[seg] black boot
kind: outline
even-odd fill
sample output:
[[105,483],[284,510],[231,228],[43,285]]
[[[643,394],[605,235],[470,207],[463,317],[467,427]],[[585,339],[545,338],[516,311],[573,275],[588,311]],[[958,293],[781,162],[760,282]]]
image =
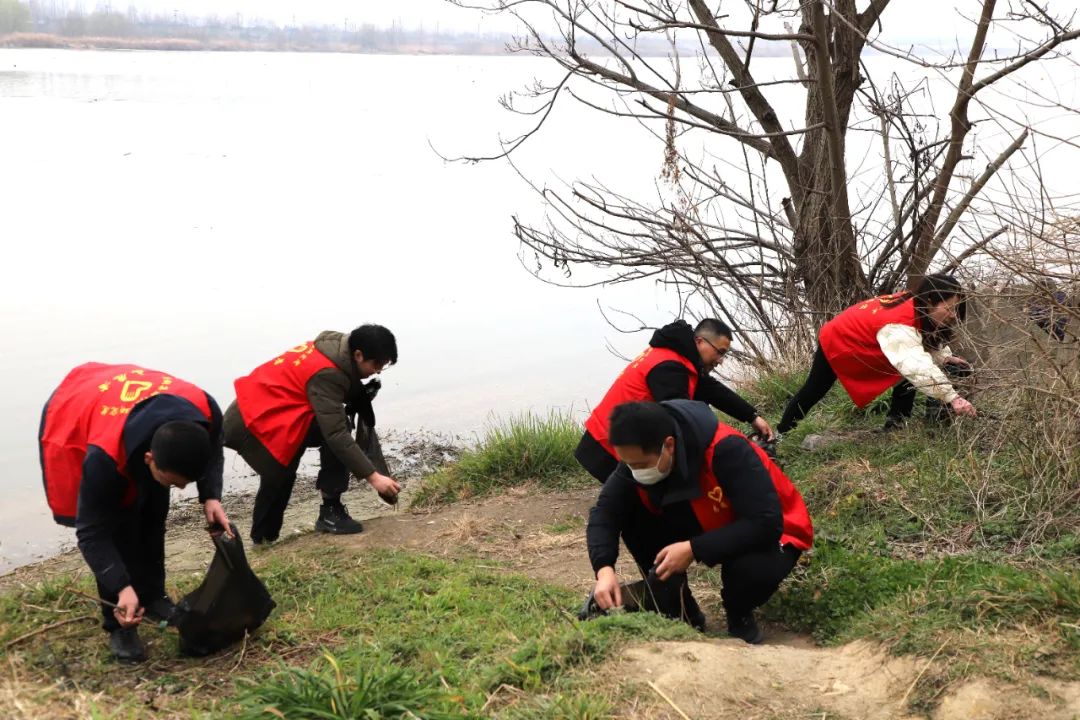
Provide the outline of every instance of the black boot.
[[763,640],[763,634],[756,622],[751,611],[743,615],[728,615],[728,634],[733,637],[739,638],[750,644],[760,644]]
[[333,534],[354,534],[362,532],[363,528],[362,524],[354,519],[349,515],[346,507],[338,500],[325,500],[320,509],[320,513],[314,527],[318,531]]
[[146,654],[145,649],[138,635],[137,627],[133,626],[128,628],[118,628],[110,631],[110,647],[115,657],[119,661],[129,663],[139,663],[146,660]]
[[175,603],[167,596],[163,596],[144,606],[146,615],[151,619],[161,621],[171,622],[174,618],[176,607]]

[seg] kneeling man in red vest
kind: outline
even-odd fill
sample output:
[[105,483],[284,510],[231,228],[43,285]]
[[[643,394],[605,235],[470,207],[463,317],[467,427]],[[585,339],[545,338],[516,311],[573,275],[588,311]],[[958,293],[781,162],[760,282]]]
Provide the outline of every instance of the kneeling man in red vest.
[[[375,375],[397,360],[396,339],[386,327],[364,324],[348,334],[331,331],[322,332],[314,341],[295,346],[235,381],[236,400],[225,411],[225,445],[237,451],[261,478],[253,512],[251,538],[256,544],[271,542],[278,538],[302,456],[307,448],[320,447],[320,466],[316,484],[324,500],[315,525],[316,530],[335,534],[361,533],[363,525],[351,517],[340,499],[348,487],[350,473],[368,482],[386,502],[395,504],[400,487],[389,473],[374,430],[375,420],[371,402],[380,386]],[[358,416],[355,439],[351,436],[354,415]]]
[[170,620],[176,608],[165,592],[164,536],[169,505],[169,489],[196,482],[208,523],[229,529],[229,521],[221,505],[223,464],[221,412],[213,398],[196,386],[162,372],[128,364],[114,365],[88,363],[71,370],[45,405],[39,434],[40,452],[46,495],[56,523],[75,527],[79,547],[96,580],[112,651],[120,661],[139,662],[147,657],[136,630],[144,614],[156,620]]
[[755,644],[763,638],[752,613],[767,601],[794,567],[802,552],[811,548],[814,529],[800,493],[767,454],[738,431],[720,422],[705,403],[674,399],[661,403],[639,402],[617,405],[610,417],[610,438],[620,462],[601,490],[596,504],[590,511],[587,529],[588,552],[597,580],[589,602],[602,612],[623,605],[623,591],[614,569],[621,537],[647,580],[646,593],[655,599],[656,610],[704,629],[705,618],[687,586],[686,571],[694,561],[721,568],[722,594],[729,634]]

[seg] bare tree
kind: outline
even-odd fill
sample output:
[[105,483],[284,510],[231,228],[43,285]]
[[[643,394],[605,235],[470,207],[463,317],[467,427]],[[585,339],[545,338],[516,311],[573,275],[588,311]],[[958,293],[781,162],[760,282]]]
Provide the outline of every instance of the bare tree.
[[[539,122],[493,157],[506,157],[539,132],[560,98],[568,96],[596,110],[644,124],[664,149],[662,176],[667,190],[647,199],[625,197],[596,181],[578,181],[565,188],[537,187],[550,207],[548,222],[538,225],[515,219],[515,232],[523,245],[567,272],[580,263],[608,269],[610,282],[652,277],[674,285],[743,329],[752,354],[761,359],[795,345],[806,347],[819,323],[840,308],[872,293],[899,290],[939,264],[958,265],[1016,228],[995,223],[1002,213],[979,206],[986,186],[1018,157],[1030,168],[1038,159],[1026,150],[1034,137],[1047,137],[1021,113],[1000,110],[1002,82],[1030,64],[1057,59],[1070,64],[1061,47],[1080,36],[1071,17],[1058,17],[1034,0],[982,0],[967,53],[944,57],[894,48],[882,41],[890,0],[819,0],[745,0],[726,3],[744,17],[741,27],[703,0],[495,0],[486,11],[515,14],[528,30],[513,49],[551,59],[565,71],[559,84],[536,83],[524,94],[535,101],[526,108],[515,95],[503,100],[507,108],[537,117]],[[929,84],[871,77],[863,57],[868,48],[922,68],[921,75],[949,82],[953,96],[945,118],[939,118]],[[847,147],[854,133],[874,135],[883,160],[874,172],[860,169],[855,183]],[[763,52],[796,56],[790,77],[760,79],[753,73]],[[795,97],[802,100],[801,120],[785,119],[775,103]],[[1000,136],[974,143],[970,134],[978,121]],[[736,152],[744,158],[738,174],[714,158]],[[974,178],[970,170],[981,156],[987,164]],[[1048,201],[1047,223],[1062,209]],[[1052,143],[1078,146],[1068,138],[1048,138]],[[989,53],[990,42],[1009,51]],[[981,102],[993,87],[994,102]],[[1076,66],[1065,67],[1074,83]]]

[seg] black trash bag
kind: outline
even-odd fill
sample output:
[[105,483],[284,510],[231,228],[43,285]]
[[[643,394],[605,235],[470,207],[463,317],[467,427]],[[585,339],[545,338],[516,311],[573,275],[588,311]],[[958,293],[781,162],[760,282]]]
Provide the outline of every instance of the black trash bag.
[[232,525],[233,538],[228,538],[224,532],[214,532],[211,536],[216,547],[216,552],[202,584],[179,602],[173,623],[179,631],[181,653],[190,656],[205,656],[242,640],[246,632],[250,632],[261,626],[276,605],[266,588],[249,567],[237,527]]
[[[648,572],[643,580],[620,584],[624,611],[629,612],[645,611],[658,613],[672,619],[682,620],[699,630],[703,630],[705,626],[705,618],[698,604],[691,594],[685,573],[674,574],[665,581],[660,580],[653,566]],[[591,592],[577,615],[581,621],[608,614],[596,604]]]

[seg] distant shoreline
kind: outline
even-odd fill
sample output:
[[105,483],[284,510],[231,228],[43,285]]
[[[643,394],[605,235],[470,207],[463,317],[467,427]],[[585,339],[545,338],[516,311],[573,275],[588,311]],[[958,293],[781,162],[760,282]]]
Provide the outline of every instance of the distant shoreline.
[[[50,33],[31,33],[23,32],[0,35],[0,49],[132,50],[155,51],[254,52],[342,53],[353,54],[392,55],[520,56],[531,57],[529,52],[513,52],[507,49],[510,37],[494,39],[487,37],[462,43],[438,38],[425,42],[399,42],[392,45],[364,46],[356,43],[336,42],[308,42],[280,37],[273,40],[261,41],[232,38],[207,39],[175,37],[162,37],[68,36]],[[777,44],[773,47],[760,46],[756,54],[763,57],[790,57],[790,51],[786,45]],[[654,47],[638,48],[642,57],[668,57],[671,49],[666,44]],[[598,55],[607,55],[603,47],[588,48]],[[691,54],[695,49],[679,47],[681,52]]]
[[496,43],[472,44],[466,49],[446,43],[415,44],[403,43],[392,48],[363,48],[354,44],[338,43],[309,44],[293,42],[258,42],[235,39],[208,39],[157,37],[73,37],[44,33],[13,33],[0,36],[0,48],[15,49],[124,50],[243,52],[317,52],[365,54],[452,55],[480,55],[503,56],[510,55],[504,44]]

